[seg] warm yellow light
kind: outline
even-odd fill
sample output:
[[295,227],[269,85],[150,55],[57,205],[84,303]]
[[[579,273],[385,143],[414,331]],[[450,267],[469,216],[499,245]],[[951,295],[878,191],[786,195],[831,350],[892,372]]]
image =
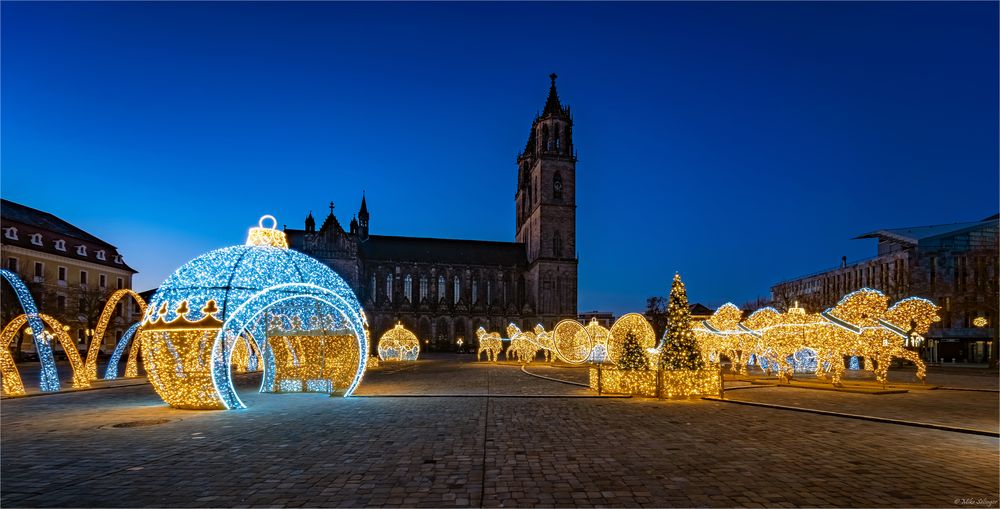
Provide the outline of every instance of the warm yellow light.
[[976,327],[985,327],[989,324],[988,323],[987,319],[984,317],[976,317],[973,321],[973,325]]
[[[268,246],[282,248],[288,248],[287,238],[284,232],[276,229],[277,222],[273,215],[265,215],[260,218],[258,227],[250,227],[246,245],[253,246]],[[271,226],[265,228],[264,223],[268,218],[271,222]]]

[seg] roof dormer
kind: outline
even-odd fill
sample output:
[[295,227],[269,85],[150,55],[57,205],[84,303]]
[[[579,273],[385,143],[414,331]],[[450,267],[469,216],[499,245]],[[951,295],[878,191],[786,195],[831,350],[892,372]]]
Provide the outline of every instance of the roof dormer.
[[62,251],[66,251],[65,242],[66,241],[62,239],[58,239],[54,241],[54,246],[56,250]]
[[114,263],[119,264],[123,264],[123,260],[121,255],[120,254],[116,254],[114,258]]
[[87,250],[85,245],[79,245],[77,246],[76,247],[76,253],[81,256],[87,256]]
[[106,261],[106,251],[104,250],[97,250],[95,253],[96,258],[101,261]]
[[5,238],[13,240],[18,240],[18,235],[16,227],[12,226],[4,229],[4,234]]
[[33,245],[41,246],[43,245],[42,236],[40,233],[35,233],[30,235],[30,240]]

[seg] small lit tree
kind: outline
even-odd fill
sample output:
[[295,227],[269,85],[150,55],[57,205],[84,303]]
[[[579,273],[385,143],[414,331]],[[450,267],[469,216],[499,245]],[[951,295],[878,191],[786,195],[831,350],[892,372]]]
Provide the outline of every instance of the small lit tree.
[[698,370],[703,368],[703,362],[690,323],[690,311],[685,286],[679,275],[675,274],[667,307],[668,322],[664,338],[665,342],[663,350],[660,356],[660,364],[663,369],[670,370]]
[[629,331],[624,339],[622,347],[622,352],[617,364],[618,369],[625,371],[648,370],[648,365],[646,355],[637,337],[634,332]]

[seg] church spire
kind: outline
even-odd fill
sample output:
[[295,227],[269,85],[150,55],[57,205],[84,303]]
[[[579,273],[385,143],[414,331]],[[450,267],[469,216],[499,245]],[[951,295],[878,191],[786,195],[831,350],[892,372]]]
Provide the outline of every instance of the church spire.
[[369,214],[366,202],[366,197],[363,190],[363,196],[360,208],[357,216],[358,218],[358,235],[361,240],[367,240],[369,228]]
[[549,93],[542,115],[543,117],[554,114],[564,114],[558,95],[555,82],[558,74],[553,73],[549,75],[551,82]]

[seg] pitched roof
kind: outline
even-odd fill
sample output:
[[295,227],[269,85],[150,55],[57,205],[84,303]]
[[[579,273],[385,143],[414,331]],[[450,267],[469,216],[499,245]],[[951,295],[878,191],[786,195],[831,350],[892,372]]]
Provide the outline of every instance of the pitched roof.
[[526,265],[526,255],[524,243],[412,237],[373,235],[358,245],[361,257],[370,260],[379,260],[409,262],[444,263],[498,266]]
[[[5,199],[0,199],[0,218],[5,228],[9,226],[18,226],[18,240],[3,237],[3,243],[20,246],[31,250],[48,253],[130,271],[137,272],[123,261],[115,261],[120,254],[115,246],[81,229],[50,213],[39,210]],[[68,240],[67,244],[85,245],[88,255],[78,255],[74,245],[67,245],[65,250],[54,249],[54,241],[59,239]],[[42,245],[31,244],[29,237],[35,233],[42,233]],[[95,253],[99,250],[106,251],[105,260],[98,260]]]
[[878,238],[885,238],[911,244],[916,244],[924,240],[949,234],[959,233],[967,230],[974,229],[988,223],[997,222],[997,216],[992,216],[980,221],[935,225],[909,227],[893,229],[880,229],[857,236],[855,239]]

